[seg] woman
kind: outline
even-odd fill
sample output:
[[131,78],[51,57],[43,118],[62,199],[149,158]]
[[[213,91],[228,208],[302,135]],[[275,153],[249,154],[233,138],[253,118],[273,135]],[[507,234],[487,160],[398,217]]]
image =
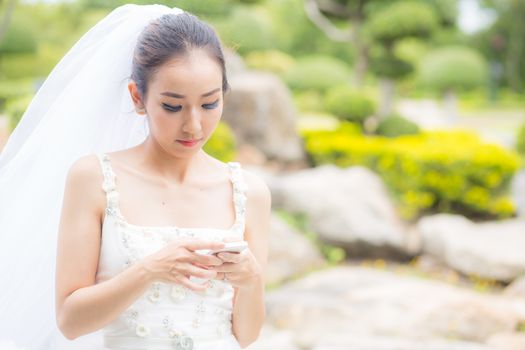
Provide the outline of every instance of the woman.
[[[213,30],[193,15],[158,5],[125,5],[115,10],[87,33],[56,67],[33,101],[8,142],[0,160],[0,194],[11,201],[9,206],[1,203],[7,214],[0,216],[0,224],[7,229],[2,237],[14,284],[25,282],[25,288],[9,288],[3,293],[0,313],[12,317],[0,335],[30,349],[70,348],[149,349],[240,349],[256,340],[264,319],[264,274],[267,258],[267,239],[271,202],[269,190],[262,180],[241,168],[237,162],[224,163],[203,152],[202,147],[211,136],[221,117],[224,93],[229,90],[221,46]],[[48,301],[50,273],[38,278],[41,288],[32,291],[31,277],[36,265],[45,272],[52,250],[41,235],[57,232],[54,301],[56,324],[48,325],[49,307],[44,307],[46,315],[15,310],[15,305],[26,311],[37,293],[40,305]],[[223,248],[225,241],[247,240],[249,247],[240,253],[202,254],[202,250]],[[32,204],[25,204],[26,187],[19,186],[15,196],[11,189],[15,182],[32,188]],[[38,188],[28,186],[29,180],[35,172],[40,175]],[[22,212],[33,218],[10,220],[11,214]],[[28,242],[36,242],[28,252],[19,255],[12,252],[28,246]],[[143,138],[137,131],[137,119],[148,131]],[[58,201],[54,190],[61,181],[63,190]],[[59,221],[48,217],[57,214],[54,202],[60,204]],[[58,344],[51,337],[60,331]]]

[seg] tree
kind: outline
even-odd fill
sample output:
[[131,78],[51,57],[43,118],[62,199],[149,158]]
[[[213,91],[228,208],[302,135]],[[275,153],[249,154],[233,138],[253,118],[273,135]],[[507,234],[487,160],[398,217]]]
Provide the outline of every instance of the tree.
[[[5,6],[5,11],[1,19],[0,20],[0,42],[2,42],[8,29],[12,15],[14,9],[16,4],[16,0],[7,0],[7,4]],[[4,5],[2,0],[0,0],[0,1],[0,6]]]
[[[506,82],[511,88],[517,92],[523,91],[525,84],[525,43],[523,39],[525,36],[525,0],[482,0],[481,4],[488,8],[493,10],[497,15],[497,19],[492,25],[482,36],[485,37],[485,50],[488,55],[493,57],[497,55],[503,64],[504,73]],[[488,42],[490,46],[486,46]]]
[[487,66],[484,57],[477,51],[467,47],[455,46],[437,48],[428,54],[420,63],[419,72],[419,79],[422,84],[429,86],[443,93],[445,98],[445,104],[449,117],[453,120],[457,115],[456,98],[455,93],[459,90],[467,90],[486,83],[487,79]]
[[[352,44],[355,49],[356,59],[354,70],[354,83],[360,87],[363,83],[365,74],[368,67],[368,53],[369,47],[362,34],[363,26],[367,18],[367,8],[372,1],[370,0],[305,0],[305,11],[310,20],[315,24],[325,33],[327,37],[335,41],[344,42]],[[346,28],[342,29],[334,24],[333,20],[342,20],[348,24]]]

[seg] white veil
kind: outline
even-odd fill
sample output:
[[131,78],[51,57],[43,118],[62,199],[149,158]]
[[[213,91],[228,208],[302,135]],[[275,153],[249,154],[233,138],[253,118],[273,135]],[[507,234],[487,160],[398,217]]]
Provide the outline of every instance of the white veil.
[[[65,339],[57,328],[55,318],[55,274],[56,242],[66,176],[70,165],[81,156],[98,152],[109,152],[133,146],[143,141],[149,132],[145,118],[136,115],[127,88],[128,79],[131,74],[132,55],[139,34],[150,21],[167,13],[180,14],[182,10],[161,5],[140,6],[128,4],[115,9],[85,34],[61,60],[38,91],[0,155],[0,349],[11,349],[5,344],[12,343],[21,348],[35,350],[56,350],[60,341]],[[85,347],[72,345],[68,348],[80,349]]]

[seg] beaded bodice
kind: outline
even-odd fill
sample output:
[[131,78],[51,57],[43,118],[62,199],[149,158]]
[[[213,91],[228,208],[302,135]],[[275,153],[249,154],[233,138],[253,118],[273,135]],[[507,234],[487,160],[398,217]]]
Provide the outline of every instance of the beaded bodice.
[[[192,282],[206,283],[207,287],[204,292],[196,292],[180,284],[156,282],[115,320],[103,329],[104,343],[107,348],[114,349],[241,349],[232,334],[231,323],[234,289],[226,280],[207,280],[191,277]],[[106,194],[107,202],[102,230],[101,250],[96,280],[97,284],[111,278],[148,255],[157,251],[170,242],[180,237],[193,237],[211,240],[221,240],[226,237],[235,237],[243,240],[245,225],[246,184],[243,179],[240,164],[236,162],[229,162],[230,177],[233,187],[233,198],[235,210],[235,222],[229,229],[203,228],[187,228],[172,226],[140,226],[129,223],[121,213],[119,205],[119,195],[116,185],[116,176],[112,169],[109,156],[103,153],[98,155],[104,176],[102,187]]]

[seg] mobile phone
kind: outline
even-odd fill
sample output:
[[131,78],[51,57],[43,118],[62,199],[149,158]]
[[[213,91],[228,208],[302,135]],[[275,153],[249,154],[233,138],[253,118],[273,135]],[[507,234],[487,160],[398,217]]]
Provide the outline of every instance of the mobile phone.
[[216,254],[221,252],[238,253],[242,252],[244,249],[248,248],[248,245],[246,241],[236,241],[234,242],[225,242],[225,244],[223,248],[215,250],[207,249],[200,250],[196,250],[197,253],[204,255],[211,255]]

